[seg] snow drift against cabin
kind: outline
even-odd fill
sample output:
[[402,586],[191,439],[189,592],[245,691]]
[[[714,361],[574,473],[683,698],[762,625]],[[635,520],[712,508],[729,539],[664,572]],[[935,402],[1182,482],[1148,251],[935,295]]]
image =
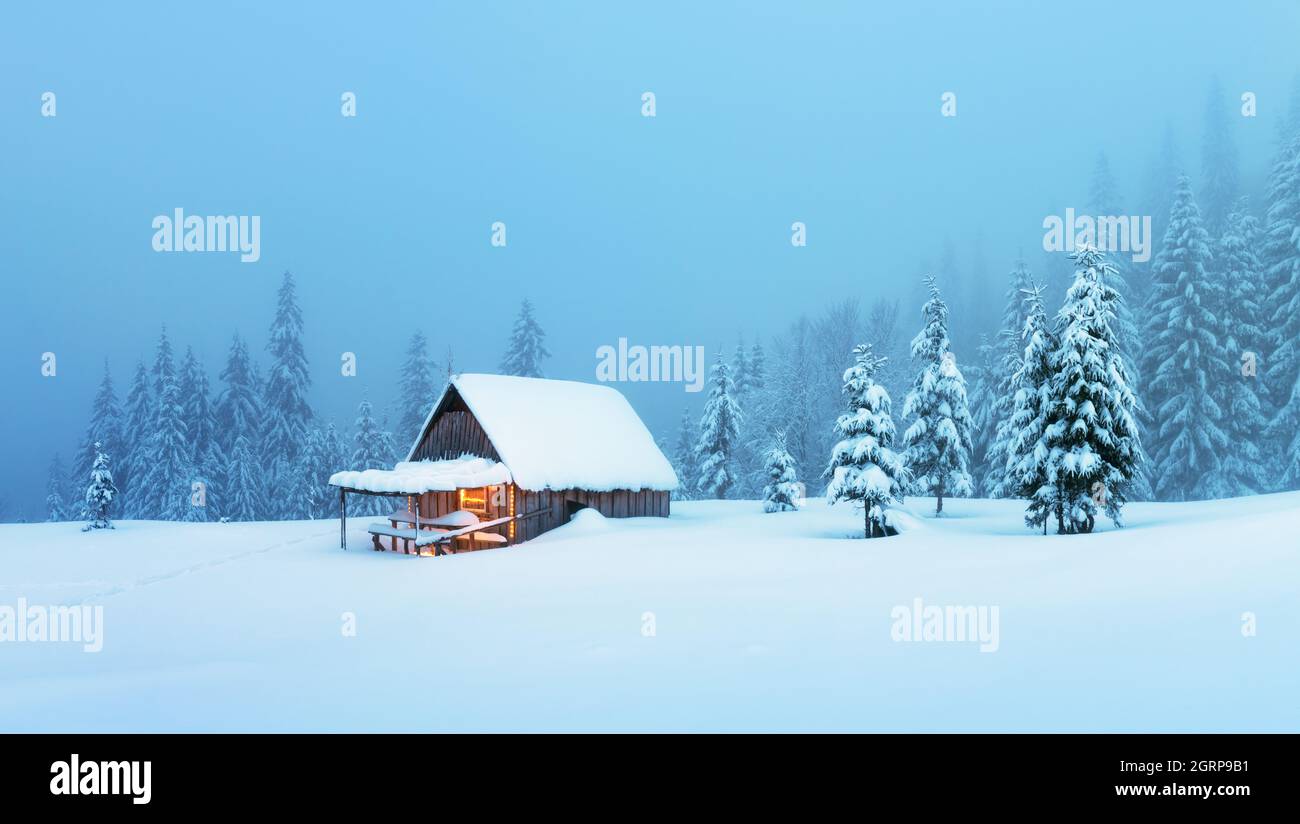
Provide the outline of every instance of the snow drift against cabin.
[[[635,490],[671,491],[678,487],[676,474],[645,426],[623,395],[611,387],[570,381],[486,374],[461,374],[450,381],[488,437],[518,487],[529,490],[583,489],[592,491]],[[412,459],[442,399],[435,402],[407,457]]]

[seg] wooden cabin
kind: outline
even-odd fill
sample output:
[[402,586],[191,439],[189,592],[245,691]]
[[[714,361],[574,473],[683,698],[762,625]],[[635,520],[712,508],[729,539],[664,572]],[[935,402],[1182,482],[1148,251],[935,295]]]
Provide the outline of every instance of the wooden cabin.
[[450,526],[447,521],[471,512],[481,523],[503,519],[500,525],[478,532],[467,543],[470,548],[524,542],[564,524],[580,509],[591,507],[607,517],[667,517],[678,478],[639,417],[621,393],[609,386],[578,382],[482,374],[455,375],[431,409],[405,460],[390,470],[336,473],[329,482],[340,488],[341,516],[345,518],[347,492],[397,497],[397,515],[407,512],[406,522]]

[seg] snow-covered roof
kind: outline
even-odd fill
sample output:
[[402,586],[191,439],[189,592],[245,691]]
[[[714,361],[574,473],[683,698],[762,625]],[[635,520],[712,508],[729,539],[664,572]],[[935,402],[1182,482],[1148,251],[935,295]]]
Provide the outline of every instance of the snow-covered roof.
[[463,456],[456,459],[432,461],[414,461],[400,462],[391,470],[372,469],[361,471],[346,471],[334,473],[329,480],[330,485],[363,491],[411,494],[472,488],[511,483],[511,473],[502,463],[475,456]]
[[[679,485],[674,470],[635,411],[621,393],[608,386],[580,382],[484,374],[463,374],[452,377],[451,383],[478,422],[519,487],[530,490],[575,488],[596,491],[648,489],[662,491],[673,490]],[[413,456],[442,402],[440,397],[419,433],[407,459]]]

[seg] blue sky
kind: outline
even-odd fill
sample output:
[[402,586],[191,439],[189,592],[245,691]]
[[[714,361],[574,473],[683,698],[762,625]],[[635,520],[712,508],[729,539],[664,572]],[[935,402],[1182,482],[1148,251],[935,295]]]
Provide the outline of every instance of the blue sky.
[[[106,357],[123,396],[136,358],[148,358],[163,322],[180,350],[191,344],[214,376],[236,329],[261,353],[281,272],[291,269],[299,280],[317,409],[348,428],[363,391],[382,406],[393,397],[402,350],[413,328],[424,328],[438,354],[451,344],[463,370],[494,370],[520,299],[530,297],[550,338],[550,376],[593,380],[596,348],[625,336],[634,343],[733,346],[738,334],[763,337],[838,296],[910,296],[912,279],[950,238],[964,257],[978,234],[990,271],[1001,276],[1020,248],[1037,248],[1043,216],[1081,203],[1097,151],[1108,152],[1125,195],[1134,196],[1167,122],[1195,172],[1206,87],[1217,74],[1231,102],[1245,89],[1258,94],[1260,117],[1233,122],[1246,185],[1257,190],[1267,169],[1277,116],[1296,68],[1300,7],[1290,1],[1219,4],[1191,11],[1182,4],[916,3],[660,3],[635,7],[596,3],[226,4],[55,4],[8,4],[0,14],[0,382],[5,390],[0,496],[36,508],[52,451],[73,452]],[[177,207],[191,214],[260,214],[263,255],[254,265],[229,254],[155,254],[150,220]],[[669,432],[690,396],[673,383],[625,387],[654,432]],[[808,224],[809,246],[792,248],[788,227],[797,219]],[[489,226],[500,219],[509,227],[506,249],[489,245]],[[940,94],[958,93],[958,117],[940,117]],[[343,351],[358,354],[359,376],[339,376]],[[342,92],[358,94],[358,117],[340,117]],[[44,91],[57,93],[57,118],[39,116]],[[657,94],[657,117],[639,116],[643,91]],[[58,355],[58,377],[40,376],[45,351]]]

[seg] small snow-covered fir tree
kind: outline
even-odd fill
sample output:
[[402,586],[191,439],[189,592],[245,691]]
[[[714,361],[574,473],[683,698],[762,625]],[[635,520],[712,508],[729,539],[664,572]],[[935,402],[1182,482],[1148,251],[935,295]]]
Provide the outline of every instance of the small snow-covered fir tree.
[[853,350],[854,362],[845,372],[843,390],[849,411],[838,417],[835,428],[838,440],[833,448],[827,472],[831,479],[827,489],[828,501],[850,500],[864,509],[864,537],[883,537],[891,532],[887,507],[892,502],[901,502],[907,477],[903,458],[893,450],[896,433],[891,410],[891,400],[885,387],[875,381],[875,375],[885,359],[873,355],[870,345],[859,345]]
[[427,339],[422,331],[418,330],[412,335],[401,370],[399,386],[399,410],[398,431],[405,437],[416,438],[436,399],[436,389],[434,377],[435,363],[429,356]]
[[1164,243],[1153,268],[1153,288],[1149,307],[1147,350],[1151,365],[1151,393],[1157,404],[1153,410],[1158,424],[1155,457],[1158,497],[1167,500],[1206,499],[1223,489],[1221,458],[1228,448],[1228,439],[1222,427],[1223,411],[1214,396],[1230,377],[1219,320],[1212,310],[1223,303],[1211,278],[1212,256],[1209,237],[1204,228],[1186,175],[1179,182]]
[[113,528],[109,516],[117,494],[107,455],[99,448],[103,445],[96,444],[97,454],[92,466],[89,485],[84,495],[84,508],[89,522],[82,530]]
[[48,473],[46,503],[47,522],[61,522],[73,519],[73,511],[69,503],[65,498],[68,482],[67,474],[60,455],[56,453],[51,461]]
[[697,486],[702,495],[710,498],[725,499],[736,483],[736,468],[734,464],[734,453],[740,437],[741,411],[734,399],[734,387],[728,365],[720,352],[711,370],[710,387],[700,424],[700,433],[696,448],[699,475]]
[[1227,218],[1225,230],[1218,244],[1218,270],[1222,279],[1221,304],[1217,309],[1223,331],[1224,357],[1232,368],[1216,392],[1218,402],[1224,413],[1223,429],[1230,446],[1222,456],[1220,479],[1207,489],[1213,497],[1227,497],[1265,492],[1271,484],[1263,444],[1267,423],[1263,411],[1257,365],[1262,358],[1265,332],[1262,324],[1263,268],[1256,252],[1260,245],[1259,223],[1248,211],[1246,198],[1240,198]]
[[544,377],[541,364],[550,354],[544,343],[545,333],[534,317],[532,304],[528,299],[524,299],[514,324],[511,336],[499,367],[502,374],[529,377]]
[[793,458],[786,449],[783,434],[778,433],[765,457],[765,470],[767,477],[767,484],[763,487],[764,512],[768,513],[797,510],[798,506],[797,501],[802,495],[802,487],[798,482],[796,466]]
[[985,424],[993,430],[984,459],[982,476],[979,483],[980,494],[1000,499],[1013,493],[1006,488],[1008,447],[1013,435],[1013,415],[1017,389],[1016,376],[1023,366],[1023,349],[1022,336],[1025,332],[1027,299],[1035,288],[1027,265],[1022,259],[1015,264],[1011,274],[999,330],[993,345],[990,367],[992,375],[988,383],[990,394]]
[[267,509],[267,493],[264,485],[262,463],[254,453],[252,442],[248,436],[241,434],[236,437],[231,449],[226,474],[227,491],[223,499],[221,510],[223,517],[233,521],[255,521],[262,518]]
[[1043,287],[1033,283],[1024,294],[1025,319],[1020,338],[1022,352],[1019,365],[1011,378],[1012,410],[1006,429],[1006,457],[1001,490],[1007,497],[1019,497],[1029,500],[1026,524],[1044,526],[1057,501],[1055,467],[1050,464],[1048,450],[1038,448],[1043,442],[1051,406],[1053,386],[1053,358],[1059,345],[1043,305]]
[[[1112,325],[1119,295],[1111,284],[1104,255],[1095,248],[1085,246],[1073,255],[1077,267],[1075,281],[1057,318],[1061,329],[1058,347],[1052,358],[1052,374],[1046,427],[1034,452],[1046,455],[1047,477],[1053,488],[1050,511],[1058,517],[1058,530],[1071,533],[1092,531],[1097,510],[1101,507],[1117,526],[1122,525],[1121,510],[1143,457],[1135,414],[1138,407]],[[1030,511],[1035,517],[1048,515],[1045,510],[1035,510],[1033,500]]]
[[971,429],[973,425],[967,403],[965,380],[949,347],[948,311],[934,278],[926,276],[929,297],[922,309],[924,327],[911,343],[911,355],[921,367],[906,398],[903,415],[911,421],[904,433],[904,461],[910,476],[912,494],[935,496],[937,514],[941,514],[944,496],[968,496],[973,493],[969,470],[972,447]]
[[672,463],[678,479],[679,485],[674,494],[679,500],[691,500],[694,496],[699,478],[697,460],[695,451],[698,441],[698,436],[695,421],[691,416],[689,407],[684,407],[672,459]]

